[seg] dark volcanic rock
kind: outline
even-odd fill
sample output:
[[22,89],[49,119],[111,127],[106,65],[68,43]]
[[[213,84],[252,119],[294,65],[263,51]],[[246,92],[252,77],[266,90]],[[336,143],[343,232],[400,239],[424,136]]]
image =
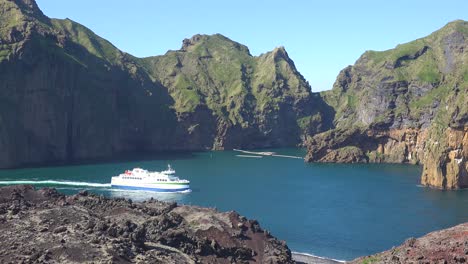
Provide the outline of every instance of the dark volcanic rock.
[[55,189],[46,188],[37,191],[31,186],[10,186],[0,188],[0,240],[3,246],[0,252],[0,263],[75,263],[79,262],[142,263],[292,263],[290,251],[286,245],[262,230],[256,221],[248,220],[234,212],[221,213],[213,209],[190,206],[181,206],[174,203],[168,203],[151,200],[136,204],[124,199],[110,199],[83,193],[71,196],[60,195]]
[[468,263],[468,222],[454,227],[430,233],[418,239],[412,238],[408,239],[401,245],[390,250],[370,256],[359,258],[349,263],[353,263],[433,263]]

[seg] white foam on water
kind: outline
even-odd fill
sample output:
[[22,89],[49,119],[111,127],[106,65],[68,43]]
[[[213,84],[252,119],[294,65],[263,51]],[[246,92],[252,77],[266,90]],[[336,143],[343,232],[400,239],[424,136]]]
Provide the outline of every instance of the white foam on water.
[[340,260],[329,258],[317,256],[309,253],[298,252],[292,251],[293,254],[307,256],[319,259],[329,260],[342,263],[343,263],[347,262],[343,260]]
[[12,181],[0,181],[0,185],[15,185],[20,184],[41,185],[56,185],[73,186],[90,187],[107,188],[111,187],[111,183],[101,183],[83,182],[67,181],[45,180],[40,181],[22,180],[16,180]]
[[162,192],[146,190],[132,190],[126,189],[112,188],[108,190],[114,192],[133,193],[145,193],[152,194],[150,193],[163,194],[178,194],[189,193],[193,191],[190,189],[182,191],[166,191]]

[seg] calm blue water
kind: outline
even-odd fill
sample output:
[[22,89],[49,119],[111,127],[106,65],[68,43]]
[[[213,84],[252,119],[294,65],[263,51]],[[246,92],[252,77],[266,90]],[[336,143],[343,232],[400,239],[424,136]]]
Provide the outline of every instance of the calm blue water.
[[[0,181],[11,183],[15,180],[24,180],[40,186],[53,186],[66,193],[72,193],[85,189],[108,196],[129,198],[139,200],[155,197],[164,200],[172,200],[180,203],[214,207],[224,211],[235,210],[248,217],[258,219],[263,227],[280,239],[285,240],[293,251],[303,252],[338,259],[347,260],[385,250],[401,243],[409,237],[416,237],[435,230],[444,228],[468,221],[468,191],[441,191],[418,187],[420,172],[420,167],[405,165],[362,165],[306,164],[300,159],[269,157],[259,159],[235,157],[236,151],[195,153],[143,161],[26,169],[0,171]],[[109,183],[111,176],[134,167],[140,167],[151,170],[164,170],[168,162],[172,164],[180,177],[191,181],[192,192],[185,194],[157,194],[145,192],[127,192],[113,190],[105,186],[95,186],[87,183]],[[301,149],[275,149],[278,153],[302,156],[306,153]],[[36,184],[42,180],[74,181],[65,185],[54,183]]]

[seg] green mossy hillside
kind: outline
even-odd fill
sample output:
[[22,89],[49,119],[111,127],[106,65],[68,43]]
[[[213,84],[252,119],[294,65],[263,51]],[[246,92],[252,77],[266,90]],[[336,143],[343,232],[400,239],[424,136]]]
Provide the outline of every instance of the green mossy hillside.
[[[354,66],[347,67],[339,75],[333,89],[323,93],[323,97],[337,112],[334,123],[338,126],[348,126],[359,123],[364,125],[383,124],[390,126],[401,120],[413,120],[405,125],[417,127],[428,124],[437,113],[440,106],[451,108],[466,108],[463,103],[459,104],[460,99],[450,98],[455,95],[463,98],[467,92],[468,80],[467,74],[468,56],[464,50],[468,42],[468,21],[457,20],[448,24],[444,27],[428,36],[408,43],[399,45],[393,49],[385,51],[367,51],[359,58]],[[426,113],[431,113],[430,118]]]
[[[310,87],[295,67],[284,48],[280,47],[257,57],[251,55],[247,47],[219,34],[213,35],[196,35],[189,39],[184,40],[182,48],[177,51],[170,51],[164,55],[139,59],[139,64],[146,68],[149,74],[168,89],[175,102],[174,109],[179,113],[190,113],[195,111],[197,107],[206,106],[218,117],[234,125],[239,125],[244,128],[259,122],[271,113],[276,113],[286,106],[291,108],[298,104],[309,101],[311,94]],[[295,120],[304,117],[307,113],[296,112]]]

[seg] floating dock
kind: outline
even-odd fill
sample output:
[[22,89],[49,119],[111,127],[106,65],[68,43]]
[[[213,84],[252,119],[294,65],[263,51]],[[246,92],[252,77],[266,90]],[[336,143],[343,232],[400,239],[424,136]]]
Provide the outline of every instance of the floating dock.
[[261,155],[260,156],[244,155],[235,155],[238,156],[242,156],[247,157],[245,156],[252,157],[271,156],[275,157],[292,158],[299,159],[303,159],[303,157],[287,155],[283,155],[277,154],[274,152],[261,152],[249,151],[237,149],[232,149],[235,151],[247,154]]

